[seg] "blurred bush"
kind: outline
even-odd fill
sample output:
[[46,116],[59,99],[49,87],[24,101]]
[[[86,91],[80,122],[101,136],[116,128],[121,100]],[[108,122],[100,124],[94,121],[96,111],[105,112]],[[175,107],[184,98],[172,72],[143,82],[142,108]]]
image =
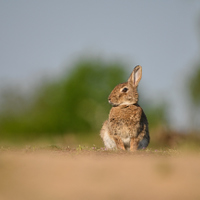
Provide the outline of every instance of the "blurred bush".
[[190,98],[193,104],[197,106],[200,106],[200,65],[197,65],[196,70],[195,68],[194,72],[188,81],[188,90]]
[[190,117],[189,119],[190,121],[190,127],[191,131],[193,131],[200,130],[200,122],[199,124],[200,118],[200,64],[199,62],[196,66],[187,80],[186,84],[187,88],[188,95],[190,102],[189,109],[189,113],[188,113]]
[[1,137],[8,138],[32,138],[41,136],[58,135],[69,133],[87,133],[97,131],[100,129],[102,123],[107,117],[110,107],[107,101],[108,95],[115,85],[126,80],[125,71],[122,64],[113,62],[104,62],[101,60],[82,60],[78,62],[67,71],[60,76],[53,80],[51,79],[40,84],[40,85],[28,98],[20,94],[20,93],[17,89],[4,90],[3,97],[4,101],[1,103],[0,118],[0,131]]

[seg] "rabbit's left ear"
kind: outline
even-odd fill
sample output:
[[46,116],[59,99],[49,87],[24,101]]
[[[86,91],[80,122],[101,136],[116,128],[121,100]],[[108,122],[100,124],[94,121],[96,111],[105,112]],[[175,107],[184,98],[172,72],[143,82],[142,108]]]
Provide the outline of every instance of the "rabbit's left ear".
[[134,86],[138,86],[139,81],[141,80],[142,74],[142,67],[139,65],[137,65],[134,69],[130,76],[128,80],[128,82],[134,85]]

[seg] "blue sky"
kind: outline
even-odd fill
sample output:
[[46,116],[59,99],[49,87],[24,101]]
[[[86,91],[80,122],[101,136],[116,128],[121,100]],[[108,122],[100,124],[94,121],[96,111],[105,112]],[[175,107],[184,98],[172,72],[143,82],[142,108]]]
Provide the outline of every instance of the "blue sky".
[[149,1],[145,0],[137,1],[104,0],[98,1],[86,0],[82,1],[75,0],[55,1],[49,0],[33,1],[11,0],[9,1],[0,1],[0,75],[1,85],[8,84],[17,84],[25,88],[35,84],[45,75],[53,75],[61,73],[64,67],[69,65],[77,58],[82,55],[92,55],[99,56],[106,59],[121,59],[126,62],[129,67],[130,73],[135,65],[139,64],[143,66],[143,77],[139,89],[143,89],[151,99],[151,103],[156,103],[163,100],[169,101],[169,109],[170,119],[172,126],[178,129],[183,129],[188,127],[189,110],[184,83],[187,78],[194,68],[194,64],[198,61],[200,43],[198,35],[198,17],[200,20],[200,1],[190,0],[173,0],[165,1],[155,0]]

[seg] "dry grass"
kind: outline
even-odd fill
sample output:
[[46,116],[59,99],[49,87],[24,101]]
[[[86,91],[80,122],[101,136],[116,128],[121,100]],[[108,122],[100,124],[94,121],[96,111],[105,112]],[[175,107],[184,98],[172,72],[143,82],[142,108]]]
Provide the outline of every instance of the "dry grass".
[[112,199],[163,199],[161,200],[170,199],[200,199],[200,192],[199,188],[200,180],[200,161],[198,152],[188,153],[175,150],[150,150],[133,153],[129,153],[120,151],[107,151],[104,149],[97,149],[95,146],[90,148],[79,146],[75,149],[65,148],[60,148],[56,146],[52,146],[47,148],[29,147],[18,149],[1,148],[0,153],[0,199],[7,200],[36,200],[40,200],[88,199]]

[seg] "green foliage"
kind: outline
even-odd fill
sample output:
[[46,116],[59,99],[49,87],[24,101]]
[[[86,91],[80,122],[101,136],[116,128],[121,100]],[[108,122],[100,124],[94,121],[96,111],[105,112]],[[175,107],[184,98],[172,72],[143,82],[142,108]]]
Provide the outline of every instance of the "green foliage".
[[[4,109],[0,114],[0,128],[1,136],[5,135],[13,137],[36,137],[40,135],[48,135],[70,133],[91,132],[99,130],[103,122],[107,117],[110,107],[106,100],[109,94],[115,85],[125,80],[125,71],[122,65],[117,63],[106,63],[102,61],[89,60],[85,60],[79,62],[63,75],[55,80],[49,80],[44,83],[32,94],[32,98],[27,100],[28,102],[22,100],[22,97],[18,98],[19,94],[13,93],[11,102],[13,108],[10,107],[10,99],[8,96],[6,103],[2,106],[10,109]],[[14,105],[19,105],[19,102],[30,106],[20,107],[19,112],[15,112],[16,109]]]
[[195,106],[199,106],[200,104],[200,67],[199,65],[196,69],[195,73],[192,75],[188,82],[188,90],[192,101]]

